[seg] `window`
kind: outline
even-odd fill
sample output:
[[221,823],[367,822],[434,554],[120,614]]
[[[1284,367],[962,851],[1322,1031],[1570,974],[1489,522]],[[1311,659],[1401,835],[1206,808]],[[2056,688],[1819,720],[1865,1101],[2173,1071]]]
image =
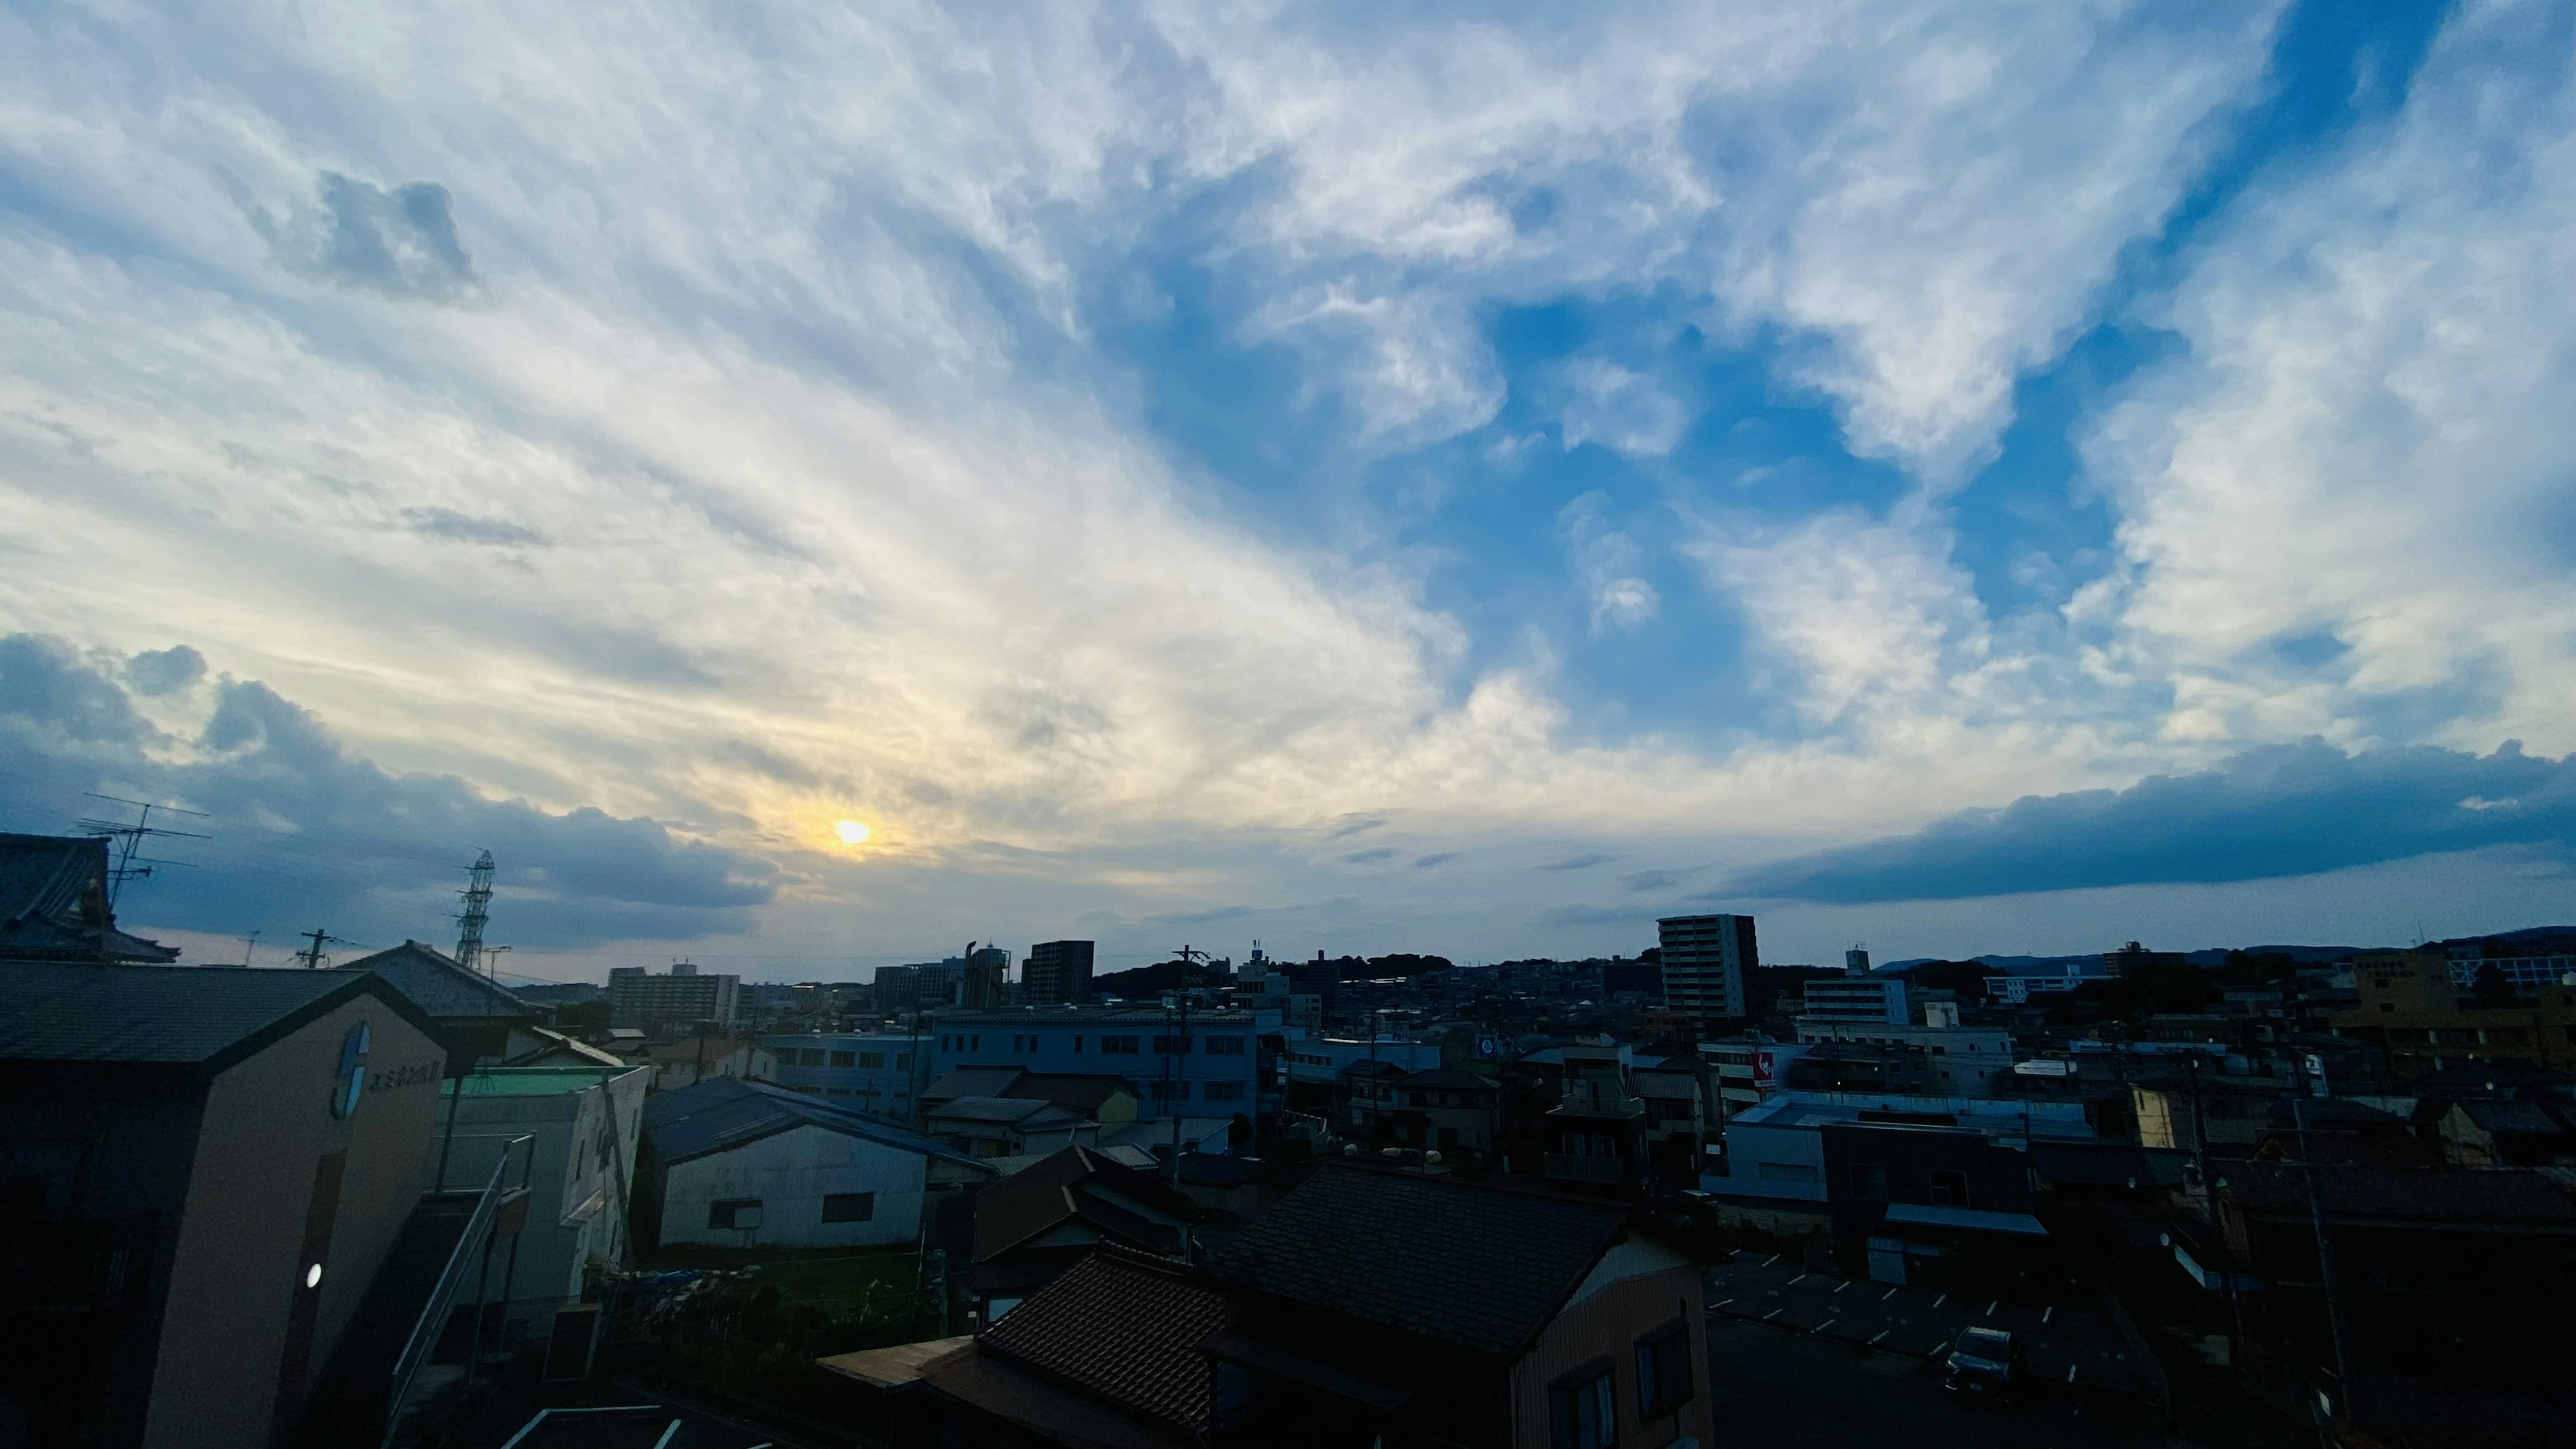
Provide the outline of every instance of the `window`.
[[1014,1035],[1012,1049],[1016,1053],[1036,1053],[1039,1048],[1039,1038],[1036,1034]]
[[1247,1038],[1240,1035],[1213,1035],[1205,1038],[1205,1052],[1210,1055],[1244,1055],[1247,1050]]
[[824,1061],[823,1051],[816,1049],[803,1049],[794,1053],[796,1064],[802,1066],[822,1066]]
[[1083,1038],[1079,1035],[1074,1035],[1071,1039],[1073,1052],[1080,1055],[1083,1050]]
[[856,1065],[856,1054],[851,1051],[834,1050],[829,1055],[829,1065],[838,1068],[848,1068]]
[[1140,1052],[1141,1038],[1135,1035],[1117,1036],[1104,1035],[1100,1042],[1100,1049],[1103,1054],[1136,1054]]
[[1855,1200],[1882,1202],[1887,1200],[1888,1194],[1887,1174],[1884,1165],[1855,1163],[1849,1165],[1850,1191]]
[[1968,1179],[1963,1171],[1948,1169],[1933,1169],[1928,1172],[1928,1194],[1930,1202],[1937,1205],[1969,1206]]
[[1159,1035],[1154,1038],[1154,1052],[1159,1055],[1188,1054],[1190,1050],[1190,1038],[1185,1035],[1177,1036]]
[[1655,1419],[1674,1414],[1695,1394],[1689,1330],[1687,1321],[1679,1319],[1638,1341],[1635,1348],[1640,1419]]
[[826,1224],[871,1221],[873,1217],[874,1196],[872,1192],[828,1194],[823,1199],[821,1221]]
[[963,1039],[967,1042],[967,1049],[973,1051],[980,1051],[980,1034],[975,1034]]
[[858,1065],[863,1068],[882,1068],[884,1064],[884,1052],[863,1052],[858,1054]]
[[707,1225],[711,1229],[726,1229],[731,1230],[756,1229],[763,1225],[762,1199],[733,1199],[710,1202]]
[[1202,1098],[1208,1101],[1242,1101],[1245,1095],[1243,1082],[1207,1082],[1202,1085]]
[[1550,1388],[1552,1449],[1608,1449],[1616,1443],[1615,1406],[1611,1368],[1605,1360],[1577,1371]]

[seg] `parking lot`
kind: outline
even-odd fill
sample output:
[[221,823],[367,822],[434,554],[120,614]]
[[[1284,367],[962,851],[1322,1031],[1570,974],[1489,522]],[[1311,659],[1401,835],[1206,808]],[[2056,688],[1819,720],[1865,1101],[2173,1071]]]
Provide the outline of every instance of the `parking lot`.
[[2095,1303],[2019,1302],[1847,1279],[1805,1271],[1792,1259],[1744,1252],[1710,1270],[1706,1281],[1710,1315],[1924,1361],[1939,1358],[1966,1327],[1991,1327],[2013,1332],[2026,1354],[2033,1381],[2155,1402],[2149,1366],[2138,1360],[2106,1312]]

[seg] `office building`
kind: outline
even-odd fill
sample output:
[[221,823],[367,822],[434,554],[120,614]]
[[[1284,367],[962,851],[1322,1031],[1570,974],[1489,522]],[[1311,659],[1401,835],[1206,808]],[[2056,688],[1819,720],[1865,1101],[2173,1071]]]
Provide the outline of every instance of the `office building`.
[[2154,968],[2178,968],[2189,964],[2184,953],[2151,951],[2135,940],[2125,943],[2121,948],[2103,953],[2103,965],[2106,976],[2117,977]]
[[919,1037],[901,1032],[842,1032],[775,1035],[762,1038],[760,1044],[776,1057],[775,1080],[781,1086],[858,1109],[908,1120],[914,1109],[914,1090],[923,1079],[915,1073],[915,1052],[923,1045]]
[[1669,1009],[1701,1020],[1744,1017],[1747,1013],[1746,977],[1759,962],[1754,919],[1751,915],[1717,914],[1662,919],[1658,922],[1665,1002]]
[[609,986],[613,1026],[663,1032],[709,1024],[719,1031],[730,1031],[737,1017],[741,978],[727,974],[701,973],[693,963],[676,963],[668,974],[654,975],[639,967],[611,968]]
[[1057,940],[1033,945],[1022,967],[1022,999],[1032,1005],[1056,1005],[1086,1001],[1094,966],[1095,943],[1087,940]]

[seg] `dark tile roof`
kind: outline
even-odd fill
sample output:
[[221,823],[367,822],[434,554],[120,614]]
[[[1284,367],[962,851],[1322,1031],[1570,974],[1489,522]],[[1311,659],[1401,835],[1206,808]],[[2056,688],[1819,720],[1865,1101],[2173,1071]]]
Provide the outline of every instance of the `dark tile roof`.
[[1231,1246],[1211,1258],[1211,1271],[1230,1283],[1488,1353],[1517,1356],[1604,1252],[1621,1236],[1629,1217],[1626,1207],[1429,1176],[1337,1165],[1327,1166],[1254,1220]]
[[1172,1265],[1113,1250],[1094,1251],[980,1335],[977,1349],[1027,1366],[1119,1406],[1183,1428],[1203,1429],[1209,1421],[1210,1367],[1199,1350],[1199,1343],[1226,1325],[1229,1304],[1222,1290]]
[[1041,1130],[1060,1129],[1088,1122],[1082,1115],[1043,1099],[993,1096],[959,1096],[925,1107],[924,1120],[935,1117],[947,1122],[996,1124],[1032,1127]]
[[2524,1101],[2471,1100],[2456,1103],[2453,1109],[2463,1114],[2474,1126],[2488,1133],[2528,1134],[2560,1134],[2566,1128],[2540,1104]]
[[646,1099],[643,1128],[658,1155],[667,1163],[684,1161],[730,1149],[801,1126],[813,1126],[893,1147],[981,1168],[981,1164],[910,1128],[875,1115],[840,1106],[765,1083],[730,1077],[714,1077]]
[[55,961],[160,963],[175,962],[180,952],[117,930],[107,903],[109,844],[102,838],[0,834],[0,961]]
[[1142,1098],[1134,1084],[1115,1074],[1082,1074],[1021,1072],[998,1096],[1042,1099],[1096,1118],[1101,1107],[1120,1091]]
[[[2516,1223],[2576,1230],[2576,1205],[2546,1174],[2526,1169],[2451,1170],[2325,1166],[2316,1169],[2319,1192],[2330,1215],[2454,1222]],[[2226,1195],[2254,1211],[2304,1213],[2310,1209],[2303,1169],[2295,1165],[2255,1161],[2228,1164],[2224,1169]]]
[[372,971],[381,976],[433,1018],[444,1021],[474,1019],[535,1021],[543,1018],[545,1011],[477,973],[469,970],[444,953],[423,943],[407,939],[402,945],[346,963],[347,969]]
[[1022,1068],[1008,1065],[970,1065],[954,1068],[919,1094],[924,1104],[936,1103],[959,1097],[999,1095],[1024,1072]]
[[370,974],[345,970],[288,970],[223,967],[17,963],[0,968],[0,1060],[180,1065],[219,1070],[298,1026],[361,994],[375,996],[426,1033],[432,1025],[413,1007]]
[[974,1262],[986,1262],[1070,1219],[1079,1218],[1133,1246],[1150,1250],[1171,1246],[1171,1231],[1117,1202],[1116,1198],[1186,1222],[1199,1216],[1194,1205],[1155,1176],[1126,1166],[1083,1146],[1069,1146],[980,1190],[976,1199]]

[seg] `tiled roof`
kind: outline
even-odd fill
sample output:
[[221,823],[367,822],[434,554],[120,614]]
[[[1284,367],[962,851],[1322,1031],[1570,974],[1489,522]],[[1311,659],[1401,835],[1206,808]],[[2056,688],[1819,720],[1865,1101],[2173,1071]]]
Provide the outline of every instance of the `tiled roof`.
[[1227,1322],[1227,1301],[1222,1291],[1174,1266],[1112,1250],[1094,1251],[1001,1319],[979,1337],[978,1348],[1040,1371],[1118,1405],[1185,1428],[1204,1429],[1209,1419],[1210,1368],[1197,1345]]
[[17,963],[0,968],[0,1060],[193,1065],[217,1069],[256,1050],[259,1045],[357,995],[376,995],[426,1031],[430,1023],[369,974],[344,970],[288,970],[215,967]]
[[952,1069],[920,1094],[921,1101],[927,1105],[959,1097],[1000,1095],[1024,1070],[1012,1065],[968,1065]]
[[179,952],[116,930],[106,906],[108,842],[101,838],[0,834],[0,960],[164,963],[176,960]]
[[985,1262],[1069,1219],[1081,1218],[1139,1248],[1161,1247],[1168,1239],[1168,1230],[1109,1199],[1113,1196],[1185,1222],[1198,1216],[1193,1205],[1158,1179],[1082,1146],[1070,1146],[980,1189],[975,1205],[975,1262]]
[[764,1083],[729,1077],[712,1077],[680,1089],[647,1098],[642,1127],[664,1162],[679,1162],[734,1148],[801,1126],[815,1126],[903,1150],[981,1167],[974,1160],[912,1129],[871,1114],[829,1104],[812,1097]]
[[927,1108],[923,1114],[925,1119],[936,1118],[945,1121],[1017,1125],[1043,1128],[1068,1126],[1090,1120],[1044,1099],[970,1095],[952,1098]]
[[403,944],[347,963],[347,969],[374,971],[433,1018],[444,1021],[467,1019],[515,1019],[533,1022],[543,1017],[545,1012],[431,946],[407,939]]
[[1135,1086],[1117,1075],[1022,1072],[998,1096],[1037,1098],[1093,1116],[1116,1094],[1122,1091],[1133,1097],[1140,1095]]
[[1323,1169],[1252,1222],[1236,1242],[1210,1260],[1215,1275],[1244,1287],[1490,1353],[1515,1356],[1530,1341],[1627,1224],[1627,1208],[1434,1177],[1335,1164]]
[[[2547,1175],[2524,1169],[2451,1170],[2322,1166],[2316,1169],[2318,1190],[2329,1215],[2467,1222],[2514,1222],[2576,1229],[2576,1205]],[[2305,1213],[2310,1205],[2302,1167],[2257,1161],[2228,1164],[2224,1169],[2226,1194],[2250,1210]]]

